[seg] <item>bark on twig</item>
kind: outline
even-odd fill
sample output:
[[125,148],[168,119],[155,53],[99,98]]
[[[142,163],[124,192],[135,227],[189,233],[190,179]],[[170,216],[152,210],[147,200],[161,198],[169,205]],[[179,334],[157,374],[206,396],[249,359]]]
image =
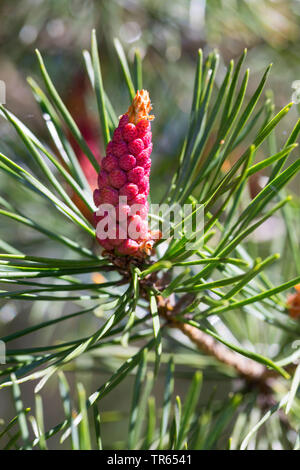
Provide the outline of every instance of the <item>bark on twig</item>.
[[274,372],[269,370],[264,366],[231,350],[221,343],[217,341],[211,336],[195,327],[177,320],[175,314],[178,310],[178,305],[173,307],[168,300],[158,296],[159,314],[166,319],[170,327],[177,328],[195,344],[198,349],[214,357],[221,362],[235,369],[238,374],[250,382],[257,382],[266,384],[267,379],[274,376]]
[[255,381],[261,381],[265,376],[267,370],[263,365],[232,351],[222,344],[217,342],[215,339],[197,328],[185,323],[179,322],[172,322],[172,326],[177,328],[184,334],[202,351],[214,357],[223,363],[234,368],[238,374],[244,377],[248,380]]

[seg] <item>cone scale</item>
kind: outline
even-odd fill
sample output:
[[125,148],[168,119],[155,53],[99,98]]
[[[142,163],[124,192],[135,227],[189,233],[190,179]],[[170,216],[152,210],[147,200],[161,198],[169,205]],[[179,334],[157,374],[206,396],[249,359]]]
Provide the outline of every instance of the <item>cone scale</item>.
[[287,299],[287,305],[289,313],[290,316],[295,319],[300,319],[300,284],[297,284],[294,288],[296,292],[292,294],[289,295]]
[[[151,254],[154,234],[148,229],[148,215],[149,207],[147,199],[150,188],[149,180],[151,165],[152,140],[151,123],[155,116],[149,114],[152,108],[149,95],[145,89],[137,92],[127,112],[120,117],[118,126],[115,130],[112,139],[106,147],[106,154],[101,163],[101,169],[98,176],[98,186],[94,193],[94,202],[97,208],[94,214],[96,229],[96,238],[99,243],[107,252],[118,255],[128,255],[142,258]],[[114,217],[104,209],[107,204],[113,206]],[[104,233],[108,226],[114,221],[115,229],[114,233],[108,230]]]

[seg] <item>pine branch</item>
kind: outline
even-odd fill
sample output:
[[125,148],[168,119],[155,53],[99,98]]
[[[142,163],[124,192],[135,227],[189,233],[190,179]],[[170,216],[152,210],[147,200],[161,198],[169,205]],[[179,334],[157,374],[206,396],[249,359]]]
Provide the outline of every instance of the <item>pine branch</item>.
[[178,329],[194,343],[198,349],[214,357],[219,361],[231,367],[242,377],[251,382],[255,382],[259,384],[265,384],[269,378],[277,374],[269,370],[264,366],[254,361],[232,351],[212,338],[212,337],[195,327],[176,319],[176,315],[180,314],[179,310],[181,304],[171,305],[169,299],[158,298],[159,311],[160,315],[167,320],[167,323],[169,327]]

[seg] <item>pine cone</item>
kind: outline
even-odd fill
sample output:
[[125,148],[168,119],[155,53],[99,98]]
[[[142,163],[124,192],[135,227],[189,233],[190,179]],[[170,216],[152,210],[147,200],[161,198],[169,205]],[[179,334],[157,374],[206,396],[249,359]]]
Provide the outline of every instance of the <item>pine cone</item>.
[[[158,236],[157,232],[152,234],[148,227],[148,216],[149,206],[147,200],[150,188],[149,180],[151,164],[152,140],[151,126],[150,121],[155,117],[149,114],[152,108],[148,91],[142,90],[137,92],[135,97],[127,112],[119,118],[119,126],[115,129],[112,141],[107,144],[106,154],[101,163],[101,170],[98,176],[98,187],[94,192],[94,202],[98,209],[94,214],[96,229],[96,237],[99,243],[105,250],[118,255],[132,255],[140,257],[144,257],[151,254],[154,240]],[[103,204],[109,204],[113,206],[113,211],[107,211]],[[110,224],[115,224],[116,231],[112,234],[109,229]]]

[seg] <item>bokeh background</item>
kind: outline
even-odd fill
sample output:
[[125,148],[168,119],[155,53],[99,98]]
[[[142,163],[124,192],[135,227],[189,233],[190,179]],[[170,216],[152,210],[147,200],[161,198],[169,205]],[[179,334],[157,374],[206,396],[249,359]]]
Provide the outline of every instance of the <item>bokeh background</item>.
[[[278,108],[290,101],[293,92],[292,83],[300,77],[300,51],[299,44],[300,2],[295,0],[166,0],[162,2],[158,0],[25,0],[21,2],[2,0],[0,6],[1,19],[0,42],[1,79],[7,83],[7,104],[23,121],[40,134],[46,131],[25,79],[29,75],[39,79],[39,72],[34,49],[38,47],[45,57],[47,67],[62,96],[79,124],[88,123],[96,142],[99,137],[95,106],[86,77],[82,55],[82,50],[90,47],[90,32],[93,27],[97,29],[105,87],[117,111],[121,113],[128,107],[128,98],[113,44],[113,38],[119,37],[129,57],[133,59],[134,52],[138,47],[144,60],[144,84],[151,92],[156,118],[154,129],[159,138],[155,140],[154,167],[153,177],[166,178],[176,164],[174,157],[185,133],[191,100],[197,51],[200,46],[206,55],[213,49],[220,51],[219,84],[229,60],[238,58],[245,49],[249,49],[246,65],[252,71],[248,93],[253,91],[267,65],[272,62],[273,68],[268,83],[276,98],[275,103]],[[292,112],[289,117],[293,123],[295,116]],[[285,129],[290,129],[285,121]]]
[[[217,83],[221,82],[226,65],[230,59],[237,59],[247,47],[248,53],[246,65],[251,71],[248,93],[252,94],[267,65],[272,62],[273,66],[267,87],[272,89],[276,110],[291,101],[293,81],[300,80],[300,0],[54,0],[0,0],[0,79],[6,83],[7,105],[30,129],[51,146],[47,131],[26,79],[29,75],[41,82],[34,49],[38,48],[42,53],[51,76],[66,104],[94,150],[99,153],[101,137],[98,127],[96,104],[87,78],[81,50],[90,48],[90,35],[93,27],[97,30],[105,89],[119,115],[128,108],[128,95],[113,45],[113,38],[118,37],[131,61],[138,47],[143,58],[143,73],[144,85],[151,93],[156,118],[153,127],[154,141],[152,183],[153,199],[159,199],[166,188],[175,168],[180,147],[186,131],[193,86],[197,51],[200,46],[206,55],[215,48],[220,52],[220,63]],[[62,311],[75,311],[63,303],[38,302],[33,304],[0,301],[0,332],[2,336],[41,319],[49,319],[61,315]],[[63,250],[27,229],[1,218],[0,223],[1,238],[26,253],[63,257]],[[119,410],[128,411],[128,395],[131,385],[128,381],[110,396],[110,401],[103,401],[106,442],[111,442],[111,434],[121,448],[127,421],[117,427],[113,423],[121,417],[114,411],[113,403],[118,403]],[[43,221],[48,227],[60,222],[35,197],[24,199],[22,193],[0,174],[1,193],[9,195],[17,207]],[[101,358],[101,365],[86,363],[82,358],[68,376],[71,382],[75,372],[89,389],[101,382],[115,365],[110,357]],[[8,124],[1,119],[0,130],[0,150],[19,161],[28,161],[28,154]],[[178,350],[178,393],[184,393],[187,382],[202,359],[195,356],[195,363],[186,368],[184,350]],[[48,425],[52,427],[59,419],[61,409],[56,409],[57,395],[56,386],[49,386],[45,395]],[[97,321],[81,319],[74,324],[74,331],[60,329],[59,337],[65,339],[84,336],[94,330]],[[37,334],[14,342],[14,347],[51,343],[58,332],[50,329],[42,338]],[[283,230],[280,221],[273,220],[268,232],[264,232],[262,243],[280,245],[280,240],[273,235]],[[280,128],[282,133],[277,136],[280,144],[291,130],[298,115],[298,110],[296,105]],[[0,418],[14,415],[9,392],[1,392],[0,407]],[[218,384],[216,376],[208,369],[203,401]],[[24,385],[26,406],[31,406],[32,385]],[[216,388],[216,399],[229,391],[225,386]],[[300,196],[299,180],[291,187]],[[70,231],[65,235],[78,237],[71,224]],[[157,396],[162,391],[158,383]],[[124,353],[120,349],[119,361]]]

